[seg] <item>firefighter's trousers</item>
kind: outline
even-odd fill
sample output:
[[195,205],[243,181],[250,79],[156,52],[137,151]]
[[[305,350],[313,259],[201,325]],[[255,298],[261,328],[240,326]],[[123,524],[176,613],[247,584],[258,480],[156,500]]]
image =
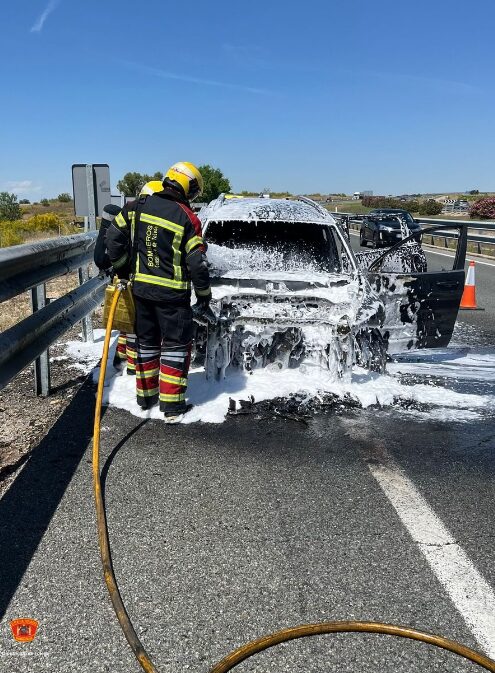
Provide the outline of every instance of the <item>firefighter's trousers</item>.
[[174,304],[157,302],[135,296],[136,318],[136,390],[138,404],[143,408],[148,408],[159,401],[161,411],[172,414],[183,412],[186,408],[186,397],[187,379],[190,362],[193,324],[191,308],[189,304]]
[[131,375],[135,375],[136,343],[136,336],[135,334],[120,332],[117,343],[117,347],[113,362],[114,366],[120,366],[126,363],[127,367],[127,374]]

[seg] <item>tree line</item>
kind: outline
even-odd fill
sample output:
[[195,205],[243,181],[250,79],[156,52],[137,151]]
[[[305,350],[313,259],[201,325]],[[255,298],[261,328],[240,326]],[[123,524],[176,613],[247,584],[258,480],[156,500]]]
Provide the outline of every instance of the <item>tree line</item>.
[[416,199],[405,202],[392,197],[376,196],[365,196],[362,200],[363,206],[373,208],[384,208],[405,209],[412,213],[417,213],[423,216],[434,215],[441,214],[443,205],[433,199],[428,199],[421,201]]
[[[232,189],[229,179],[225,177],[221,170],[206,164],[198,167],[203,178],[204,184],[203,195],[199,198],[203,202],[209,202],[215,199],[222,193],[229,193]],[[163,173],[158,171],[151,175],[135,172],[127,172],[117,184],[118,190],[126,196],[133,197],[137,197],[145,184],[151,181],[163,179]]]

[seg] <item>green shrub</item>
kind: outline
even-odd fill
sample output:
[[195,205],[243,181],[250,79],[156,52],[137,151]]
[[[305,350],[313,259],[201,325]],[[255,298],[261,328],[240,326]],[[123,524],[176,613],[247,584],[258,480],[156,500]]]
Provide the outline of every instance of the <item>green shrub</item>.
[[0,247],[7,247],[20,244],[24,241],[24,238],[22,229],[23,221],[0,221]]
[[13,221],[21,219],[22,215],[22,211],[18,202],[17,201],[17,196],[13,193],[11,194],[7,192],[0,192],[0,220],[9,220]]
[[66,203],[70,202],[72,199],[72,198],[69,193],[62,193],[58,195],[57,199],[59,202]]
[[411,200],[404,202],[403,203],[403,208],[412,213],[416,213],[419,212],[420,207],[420,203],[418,200],[414,199],[415,200]]
[[6,247],[20,244],[32,238],[40,238],[79,233],[79,229],[72,223],[66,223],[57,215],[53,213],[47,213],[33,216],[25,220],[7,221],[0,221],[0,247]]
[[399,200],[392,197],[378,196],[364,196],[361,200],[362,205],[366,207],[373,208],[407,208],[405,203]]
[[361,201],[362,205],[369,208],[386,208],[403,209],[412,212],[416,212],[419,210],[420,204],[418,200],[403,201],[394,197],[376,196],[364,196]]
[[44,198],[40,200],[40,204],[46,207],[50,205],[50,203],[48,199]]
[[443,208],[442,204],[438,202],[433,199],[428,199],[420,204],[419,209],[419,214],[424,216],[437,215],[441,213]]
[[33,216],[24,222],[25,227],[27,231],[48,232],[54,232],[58,233],[61,229],[62,225],[62,221],[56,214],[50,213],[40,214]]

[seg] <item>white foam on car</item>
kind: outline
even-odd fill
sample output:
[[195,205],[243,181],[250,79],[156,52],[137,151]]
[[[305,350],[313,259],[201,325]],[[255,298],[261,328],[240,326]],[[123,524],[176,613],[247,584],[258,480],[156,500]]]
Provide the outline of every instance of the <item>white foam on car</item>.
[[[401,408],[400,412],[417,420],[471,422],[493,412],[495,405],[494,397],[487,395],[468,394],[452,391],[440,385],[401,382],[398,377],[404,374],[425,375],[448,379],[495,381],[495,353],[487,348],[456,348],[414,351],[394,356],[394,362],[388,364],[388,373],[384,375],[372,374],[356,367],[349,383],[343,383],[336,379],[336,373],[308,362],[295,369],[280,370],[275,368],[258,369],[251,374],[244,372],[232,372],[222,381],[207,381],[203,369],[192,369],[189,379],[188,398],[196,407],[183,419],[188,423],[197,421],[219,423],[225,421],[230,397],[236,400],[246,400],[252,396],[256,402],[285,397],[299,393],[308,398],[320,397],[326,394],[333,394],[341,398],[351,398],[365,408],[374,405],[384,407],[393,406],[400,402],[410,402],[418,408]],[[135,377],[117,374],[111,363],[118,333],[112,332],[113,345],[106,377],[104,402],[116,407],[126,409],[136,416],[162,419],[162,415],[157,408],[143,412],[135,401]],[[70,341],[66,345],[66,354],[72,362],[71,366],[87,374],[96,367],[101,357],[104,337],[104,329],[95,329],[95,342]],[[99,368],[94,370],[94,379],[98,380]]]
[[[276,370],[269,368],[256,370],[251,374],[240,372],[230,374],[222,381],[207,381],[203,369],[192,369],[189,376],[188,400],[196,406],[184,418],[183,423],[201,422],[222,423],[226,418],[230,397],[236,401],[247,400],[252,396],[256,402],[285,397],[298,393],[307,398],[321,398],[327,394],[333,394],[344,400],[349,398],[357,402],[364,408],[372,406],[391,407],[402,401],[418,404],[420,409],[399,409],[400,413],[412,415],[419,420],[470,422],[494,413],[495,399],[489,395],[467,394],[453,391],[441,386],[418,383],[410,385],[401,382],[393,375],[372,374],[358,368],[353,373],[351,383],[342,383],[336,380],[334,374],[308,362],[295,369]],[[135,397],[135,378],[125,374],[121,375],[110,365],[115,343],[115,337],[105,382],[104,403],[127,410],[134,415],[143,418],[164,419],[157,407],[147,411],[140,410]],[[103,330],[95,330],[95,343],[68,342],[67,353],[71,358],[83,358],[81,365],[87,370],[95,366],[101,356],[103,341]],[[449,360],[451,352],[447,348],[444,352],[446,364]],[[93,371],[94,381],[99,379],[99,367]],[[466,363],[470,356],[469,351],[463,356]],[[431,353],[427,352],[423,354],[428,359]],[[441,359],[434,366],[441,366]],[[482,371],[479,378],[485,377]]]
[[330,212],[314,204],[312,204],[296,199],[237,198],[224,200],[220,197],[202,208],[198,215],[204,226],[211,221],[221,222],[230,221],[256,222],[261,221],[305,222],[319,224],[336,223]]

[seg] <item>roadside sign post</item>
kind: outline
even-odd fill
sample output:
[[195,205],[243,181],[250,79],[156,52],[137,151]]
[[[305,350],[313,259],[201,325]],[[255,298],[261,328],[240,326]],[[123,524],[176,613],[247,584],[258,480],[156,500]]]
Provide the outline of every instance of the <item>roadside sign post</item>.
[[96,196],[94,188],[94,170],[93,165],[87,163],[86,168],[87,201],[88,205],[88,214],[87,212],[89,227],[89,231],[96,231],[96,212],[98,205],[96,202]]
[[[84,232],[96,231],[96,217],[102,215],[104,207],[112,202],[110,183],[110,174],[108,164],[72,164],[72,170],[74,209],[76,216],[84,216]],[[83,341],[93,342],[94,338],[91,313],[82,320]],[[91,265],[78,269],[79,281],[80,286],[92,277]]]

